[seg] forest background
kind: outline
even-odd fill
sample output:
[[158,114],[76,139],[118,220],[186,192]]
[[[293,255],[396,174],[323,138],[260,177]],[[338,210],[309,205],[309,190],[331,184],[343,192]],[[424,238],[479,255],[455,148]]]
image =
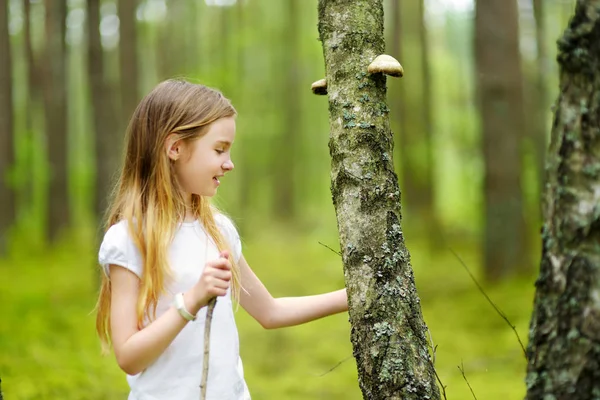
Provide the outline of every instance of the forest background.
[[[317,1],[223,0],[86,0],[0,0],[0,200],[0,378],[6,399],[125,399],[127,383],[112,357],[102,357],[95,334],[93,309],[97,291],[97,232],[110,181],[119,163],[126,123],[137,101],[158,82],[169,77],[182,77],[221,89],[238,110],[238,132],[233,152],[235,171],[224,178],[216,203],[234,219],[241,233],[246,258],[274,296],[308,295],[344,286],[341,259],[327,248],[338,248],[336,223],[330,194],[327,99],[311,94],[310,84],[324,76],[322,50],[317,31]],[[388,81],[388,105],[396,143],[394,159],[401,182],[404,236],[411,255],[424,316],[437,346],[436,367],[450,400],[472,397],[459,366],[479,399],[523,399],[526,362],[514,332],[480,293],[461,264],[460,257],[515,326],[522,341],[526,343],[540,252],[539,211],[543,158],[552,119],[551,106],[557,95],[556,43],[574,9],[574,0],[479,1],[478,7],[500,4],[516,12],[500,12],[506,32],[485,32],[485,21],[476,22],[476,2],[467,0],[385,0],[387,52],[403,63],[406,77]],[[283,330],[265,331],[241,310],[236,313],[247,381],[255,399],[360,399],[346,314]],[[506,52],[506,78],[500,88],[485,84],[486,73],[476,66],[476,37],[480,53]],[[511,98],[501,113],[487,113],[481,99]],[[486,181],[484,173],[495,165],[498,181]],[[508,139],[517,144],[516,151],[504,145]]]

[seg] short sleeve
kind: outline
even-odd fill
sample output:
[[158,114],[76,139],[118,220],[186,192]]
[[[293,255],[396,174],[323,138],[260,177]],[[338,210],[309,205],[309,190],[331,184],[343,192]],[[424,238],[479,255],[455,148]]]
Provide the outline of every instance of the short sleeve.
[[231,249],[235,262],[239,262],[242,253],[242,249],[241,242],[238,232],[233,223],[228,217],[222,214],[215,214],[215,220],[218,226],[228,243]]
[[134,243],[128,231],[127,222],[123,220],[118,223],[111,226],[106,233],[100,246],[98,257],[99,262],[108,276],[109,272],[109,267],[111,264],[121,266],[129,270],[141,278],[142,274],[142,268],[141,255]]

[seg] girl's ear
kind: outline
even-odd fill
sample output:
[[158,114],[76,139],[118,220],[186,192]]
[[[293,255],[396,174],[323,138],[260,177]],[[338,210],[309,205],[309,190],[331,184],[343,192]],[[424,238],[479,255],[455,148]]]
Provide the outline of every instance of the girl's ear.
[[179,137],[176,133],[172,133],[167,136],[165,143],[165,150],[169,158],[174,161],[178,160],[181,155],[181,142],[179,141]]

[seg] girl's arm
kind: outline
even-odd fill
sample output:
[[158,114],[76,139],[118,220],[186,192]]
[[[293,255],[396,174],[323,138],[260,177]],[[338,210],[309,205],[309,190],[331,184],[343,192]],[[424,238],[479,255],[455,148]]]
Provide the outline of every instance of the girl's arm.
[[[137,326],[137,315],[136,306],[138,299],[140,279],[130,271],[120,266],[110,265],[111,291],[111,314],[110,319],[112,344],[118,364],[123,371],[130,375],[138,374],[154,362],[166,349],[188,322],[179,313],[174,307],[170,307],[166,312],[141,330]],[[184,294],[185,307],[191,314],[196,315],[201,308],[207,304],[210,298],[225,295],[231,278],[230,265],[228,259],[223,258],[207,263],[202,275],[194,287]]]
[[242,255],[239,260],[242,288],[240,295],[240,303],[245,310],[266,329],[272,329],[296,325],[348,310],[346,289],[336,291],[318,295],[299,297],[273,298],[266,288],[251,269]]

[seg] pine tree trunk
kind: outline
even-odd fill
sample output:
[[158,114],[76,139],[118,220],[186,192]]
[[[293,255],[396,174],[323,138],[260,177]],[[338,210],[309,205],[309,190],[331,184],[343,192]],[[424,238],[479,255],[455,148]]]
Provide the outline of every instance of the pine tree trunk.
[[137,50],[136,8],[137,4],[137,0],[118,0],[118,14],[120,22],[119,64],[121,88],[121,106],[122,112],[121,119],[122,127],[126,126],[134,111],[139,100],[139,87],[138,78],[139,74]]
[[390,129],[386,101],[386,77],[380,74],[370,75],[366,71],[370,62],[384,51],[382,0],[319,0],[319,31],[324,53],[329,102],[330,124],[330,152],[332,159],[331,188],[338,224],[346,284],[348,290],[351,337],[358,369],[360,386],[364,399],[377,400],[439,399],[439,392],[428,350],[427,328],[423,320],[408,251],[405,247],[401,225],[400,192],[392,161],[393,141]]
[[[27,141],[31,144],[38,140],[38,134],[36,134],[37,121],[34,117],[41,106],[40,101],[40,91],[41,83],[39,78],[40,74],[33,47],[32,26],[32,17],[30,0],[22,0],[24,27],[24,36],[23,47],[27,68],[27,94],[25,106],[28,111],[25,117],[26,121],[26,133]],[[34,190],[34,153],[31,145],[28,145],[25,161],[26,166],[25,173],[24,186],[20,202],[22,207],[29,209],[33,208]]]
[[548,103],[547,104],[548,91],[546,87],[548,64],[545,40],[546,30],[545,6],[543,0],[533,0],[533,4],[536,27],[537,66],[535,88],[536,109],[535,118],[535,128],[533,131],[533,141],[535,156],[538,187],[538,191],[540,198],[543,191],[545,156],[547,145],[547,124],[550,114]]
[[45,119],[49,167],[50,171],[48,205],[48,221],[47,228],[49,239],[54,242],[62,230],[69,226],[69,206],[67,160],[67,80],[66,67],[67,52],[65,40],[67,5],[65,0],[45,0],[45,31],[46,41],[45,46],[44,97]]
[[5,1],[0,4],[0,204],[2,205],[0,211],[0,256],[6,252],[7,242],[7,234],[8,228],[15,222],[15,200],[13,187],[8,180],[10,170],[13,166],[14,161],[13,128],[12,77],[12,71],[10,42],[8,16],[8,2]]
[[275,150],[275,182],[273,186],[274,194],[274,210],[277,217],[283,220],[293,220],[296,211],[295,196],[295,171],[297,154],[300,150],[298,148],[301,129],[300,125],[302,120],[300,102],[300,96],[297,83],[299,79],[299,25],[299,0],[287,0],[287,22],[284,47],[282,51],[286,69],[284,89],[281,93],[285,111],[284,128],[280,133],[278,139],[278,146]]
[[531,324],[528,351],[527,400],[584,400],[600,398],[600,114],[600,0],[578,0],[574,18],[558,43],[561,92],[557,102],[546,169],[547,180],[544,201],[544,226],[542,236],[542,257]]
[[119,142],[119,134],[116,113],[111,97],[111,91],[104,70],[104,55],[101,43],[99,27],[100,23],[100,0],[87,0],[88,22],[88,74],[92,107],[93,122],[95,137],[96,177],[94,211],[97,222],[101,221],[103,215],[107,208],[111,187],[111,182],[119,162],[119,153],[114,150],[114,144]]
[[520,178],[522,169],[521,154],[521,145],[524,125],[522,79],[519,44],[517,0],[477,0],[476,5],[475,31],[476,71],[482,132],[482,148],[485,167],[484,180],[484,239],[483,248],[486,280],[493,282],[509,276],[517,272],[521,267],[526,265],[524,244],[525,236],[522,193]]

